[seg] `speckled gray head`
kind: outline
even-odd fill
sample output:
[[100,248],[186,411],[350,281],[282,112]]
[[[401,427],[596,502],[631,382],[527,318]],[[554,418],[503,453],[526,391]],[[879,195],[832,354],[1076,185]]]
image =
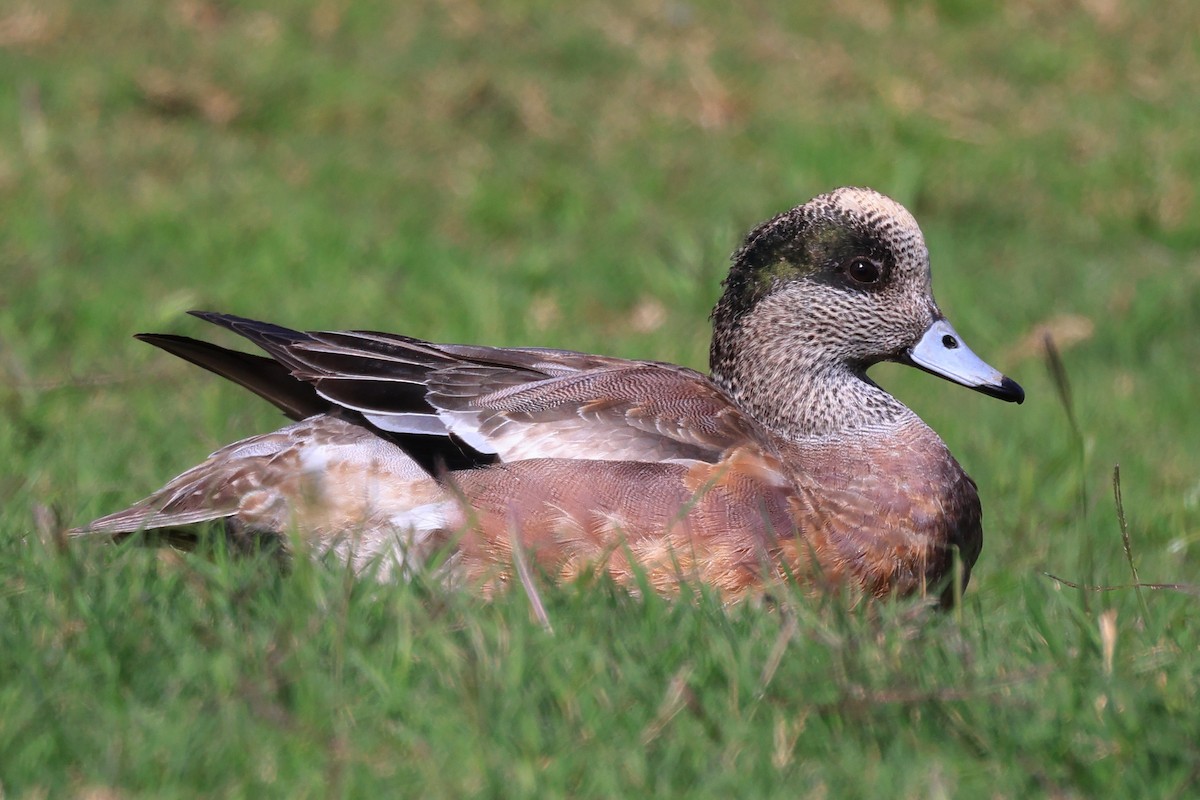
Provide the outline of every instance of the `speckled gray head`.
[[903,206],[871,189],[842,187],[782,214],[754,229],[734,256],[724,293],[713,312],[714,334],[710,360],[714,378],[737,398],[751,382],[761,392],[764,372],[774,381],[822,381],[832,374],[849,372],[865,381],[865,369],[883,360],[905,363],[1001,399],[1022,402],[1022,388],[971,353],[933,301],[929,253],[916,220]]

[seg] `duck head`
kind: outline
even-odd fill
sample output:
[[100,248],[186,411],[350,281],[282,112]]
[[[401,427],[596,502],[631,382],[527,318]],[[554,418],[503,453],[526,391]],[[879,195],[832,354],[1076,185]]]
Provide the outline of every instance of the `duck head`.
[[[713,312],[714,335],[710,357],[713,378],[742,404],[751,406],[769,425],[798,435],[827,432],[829,428],[855,424],[864,410],[851,407],[857,403],[873,408],[888,400],[903,408],[866,377],[866,369],[880,361],[902,362],[997,398],[1019,403],[1025,398],[1022,388],[971,352],[939,309],[932,294],[929,253],[917,222],[903,206],[871,189],[842,188],[820,196],[755,228],[735,254],[725,289]],[[896,409],[878,408],[884,418]],[[787,418],[817,415],[820,419]]]

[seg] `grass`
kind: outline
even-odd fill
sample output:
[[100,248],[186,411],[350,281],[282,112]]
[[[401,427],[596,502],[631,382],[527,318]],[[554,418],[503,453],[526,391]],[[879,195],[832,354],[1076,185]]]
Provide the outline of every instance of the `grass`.
[[[444,2],[402,4],[72,3],[50,0],[0,8],[0,117],[0,787],[11,796],[624,796],[654,793],[696,796],[1188,796],[1200,779],[1195,576],[1200,564],[1200,431],[1195,404],[1200,345],[1200,105],[1199,15],[1194,3],[856,2],[831,6],[593,3],[567,14],[549,4]],[[773,607],[632,598],[604,583],[542,589],[551,636],[516,591],[489,604],[427,586],[353,583],[337,567],[305,564],[284,579],[264,559],[192,558],[130,548],[59,547],[52,533],[135,500],[219,445],[280,423],[264,403],[129,339],[137,330],[202,331],[182,310],[206,306],[308,327],[371,327],[444,340],[547,345],[704,365],[709,311],[731,250],[753,223],[843,183],[872,185],[909,205],[927,233],[940,303],[973,349],[1024,384],[1031,400],[1017,409],[898,367],[876,374],[940,432],[981,487],[988,540],[961,611],[933,617],[905,603],[867,613],[780,596]],[[1110,485],[1118,462],[1131,556],[1143,582],[1185,584],[1181,590],[1075,590],[1043,574],[1094,587],[1132,583]],[[1075,428],[1068,422],[1040,343],[1052,331],[1071,386]]]

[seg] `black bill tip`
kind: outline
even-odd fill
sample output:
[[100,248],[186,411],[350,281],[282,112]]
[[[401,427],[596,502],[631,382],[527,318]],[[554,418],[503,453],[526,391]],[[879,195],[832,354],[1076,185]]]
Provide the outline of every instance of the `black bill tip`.
[[984,394],[1002,400],[1019,404],[1023,403],[1025,396],[1023,388],[1013,380],[1005,376],[998,384],[985,384],[971,387]]

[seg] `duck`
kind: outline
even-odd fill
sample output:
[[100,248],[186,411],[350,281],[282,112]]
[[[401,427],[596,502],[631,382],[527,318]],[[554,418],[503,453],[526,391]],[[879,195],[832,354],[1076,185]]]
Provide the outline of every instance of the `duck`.
[[554,582],[606,574],[629,589],[671,593],[700,583],[733,600],[788,580],[816,595],[844,589],[865,598],[920,596],[948,606],[964,591],[982,548],[982,512],[977,487],[932,428],[866,374],[873,364],[898,361],[1003,401],[1022,403],[1024,390],[969,349],[932,297],[929,251],[917,222],[901,204],[869,188],[843,187],[816,197],[755,227],[735,252],[712,316],[709,374],[664,362],[631,360],[555,349],[434,343],[405,335],[367,331],[302,331],[228,314],[194,310],[193,315],[250,340],[265,356],[173,334],[140,334],[136,337],[238,384],[276,406],[293,421],[283,428],[228,444],[138,503],[69,532],[117,538],[154,532],[191,544],[215,534],[240,547],[270,540],[290,559],[298,553],[334,558],[386,582],[422,574],[490,596],[515,581],[522,563]]

